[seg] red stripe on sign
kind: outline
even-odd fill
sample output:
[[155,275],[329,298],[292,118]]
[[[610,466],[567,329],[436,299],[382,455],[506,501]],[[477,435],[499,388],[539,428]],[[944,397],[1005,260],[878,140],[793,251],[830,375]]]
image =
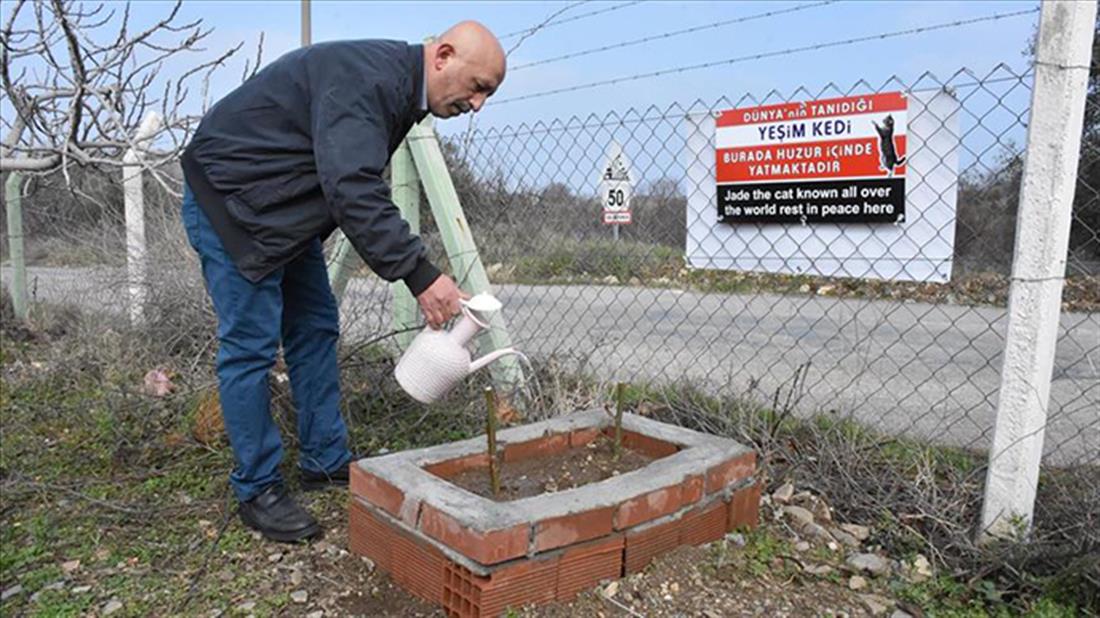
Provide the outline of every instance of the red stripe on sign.
[[[798,144],[781,144],[724,149],[716,150],[716,182],[721,183],[798,179],[831,179],[847,177],[888,177],[888,172],[881,167],[879,141],[873,137],[860,139]],[[906,137],[902,135],[894,138],[895,148],[899,158],[906,155]],[[905,176],[905,164],[894,168],[894,177]]]
[[885,93],[818,100],[734,109],[721,112],[717,120],[717,127],[756,124],[813,118],[822,118],[867,113],[907,110],[907,96],[901,92]]

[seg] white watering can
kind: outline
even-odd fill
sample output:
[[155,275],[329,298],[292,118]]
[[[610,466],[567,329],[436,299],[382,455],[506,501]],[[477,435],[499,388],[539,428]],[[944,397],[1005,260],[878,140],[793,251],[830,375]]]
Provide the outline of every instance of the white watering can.
[[396,365],[395,377],[400,386],[413,398],[423,403],[432,403],[438,401],[468,376],[506,355],[520,353],[513,348],[503,348],[487,354],[476,360],[471,360],[471,353],[468,346],[481,330],[489,328],[489,315],[501,309],[502,305],[499,300],[486,292],[462,301],[462,316],[450,331],[436,330],[426,327],[415,337]]

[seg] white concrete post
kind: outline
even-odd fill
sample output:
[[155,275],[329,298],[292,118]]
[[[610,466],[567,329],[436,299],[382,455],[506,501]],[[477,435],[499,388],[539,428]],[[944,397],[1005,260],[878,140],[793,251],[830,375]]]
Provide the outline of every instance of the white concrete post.
[[[123,178],[126,236],[127,284],[131,324],[136,326],[143,323],[147,281],[147,262],[144,211],[143,177],[140,153],[131,148],[123,156]],[[140,150],[145,144],[161,126],[161,117],[155,112],[150,112],[144,118],[134,138],[134,143]]]
[[[456,284],[470,294],[491,292],[491,286],[470,227],[466,219],[430,117],[411,128],[406,140],[449,260]],[[526,383],[522,368],[515,356],[506,356],[489,366],[495,385],[502,391],[509,394]],[[489,321],[490,329],[479,338],[479,351],[483,354],[495,350],[512,347],[512,341],[502,312],[492,313]],[[522,405],[522,401],[516,398],[515,405]]]
[[1017,221],[1006,338],[994,436],[986,482],[980,536],[984,539],[1018,536],[1030,526],[1037,489],[1052,374],[1067,253],[1096,9],[1096,2],[1067,2],[1044,0],[1041,10],[1028,134]]
[[5,184],[5,195],[10,259],[12,280],[10,286],[10,290],[15,317],[21,320],[26,320],[29,314],[28,307],[27,280],[25,259],[21,193],[22,189],[22,176],[19,172],[11,171]]

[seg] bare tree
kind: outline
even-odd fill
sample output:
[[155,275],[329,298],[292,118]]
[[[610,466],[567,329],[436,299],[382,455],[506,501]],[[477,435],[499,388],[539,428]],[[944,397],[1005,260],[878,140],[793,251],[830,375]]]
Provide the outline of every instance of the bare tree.
[[[201,20],[179,23],[180,0],[166,16],[144,30],[132,30],[130,4],[107,10],[102,3],[93,7],[69,0],[15,0],[0,32],[0,82],[4,101],[14,113],[2,119],[5,136],[0,147],[0,170],[41,173],[60,172],[67,177],[70,165],[122,167],[127,150],[138,154],[138,162],[147,170],[156,172],[178,157],[198,117],[185,113],[194,86],[200,86],[205,110],[210,76],[243,46],[243,42],[212,59],[192,66],[173,79],[163,74],[180,56],[206,51],[200,46],[213,30],[202,28]],[[261,35],[252,74],[259,67],[262,49]],[[246,63],[245,78],[250,74]]]

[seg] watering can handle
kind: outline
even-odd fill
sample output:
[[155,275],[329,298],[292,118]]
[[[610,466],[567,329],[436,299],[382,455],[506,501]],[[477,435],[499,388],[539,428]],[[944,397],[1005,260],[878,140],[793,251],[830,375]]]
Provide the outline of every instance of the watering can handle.
[[481,328],[487,329],[491,326],[486,322],[482,321],[476,314],[476,312],[469,308],[469,301],[460,298],[462,312]]

